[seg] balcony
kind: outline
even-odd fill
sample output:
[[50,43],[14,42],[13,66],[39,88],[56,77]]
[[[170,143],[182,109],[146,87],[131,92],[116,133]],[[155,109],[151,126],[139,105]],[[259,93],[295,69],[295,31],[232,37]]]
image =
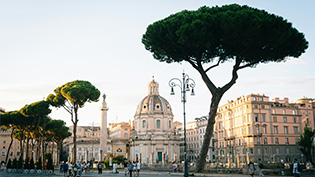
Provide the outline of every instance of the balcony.
[[235,139],[235,136],[231,136],[229,137],[224,137],[225,142],[226,141],[233,140]]

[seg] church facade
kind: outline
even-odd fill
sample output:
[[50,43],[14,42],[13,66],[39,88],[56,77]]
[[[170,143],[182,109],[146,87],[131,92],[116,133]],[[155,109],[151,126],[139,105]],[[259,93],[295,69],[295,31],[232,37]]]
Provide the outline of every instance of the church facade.
[[138,161],[145,164],[166,163],[175,161],[179,161],[180,154],[180,148],[179,146],[181,141],[180,136],[175,134],[174,129],[173,119],[173,115],[171,107],[169,103],[166,99],[159,95],[159,84],[153,80],[148,84],[148,95],[139,102],[134,118],[134,129],[131,133],[130,139],[130,160]]

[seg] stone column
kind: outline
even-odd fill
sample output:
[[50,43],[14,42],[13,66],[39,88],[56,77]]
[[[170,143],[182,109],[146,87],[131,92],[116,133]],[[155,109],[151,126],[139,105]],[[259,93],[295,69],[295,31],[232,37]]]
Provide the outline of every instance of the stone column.
[[100,132],[101,130],[100,139],[100,152],[103,152],[100,155],[101,160],[105,160],[103,158],[107,152],[107,113],[108,109],[106,101],[105,100],[106,96],[104,93],[103,98],[103,100],[101,110],[100,108],[101,114],[101,121]]

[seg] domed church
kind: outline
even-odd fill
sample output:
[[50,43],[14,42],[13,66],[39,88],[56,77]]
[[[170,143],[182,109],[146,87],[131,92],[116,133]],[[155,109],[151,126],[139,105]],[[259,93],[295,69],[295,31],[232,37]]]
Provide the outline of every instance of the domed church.
[[179,146],[180,142],[180,137],[174,133],[173,120],[173,115],[171,107],[169,103],[166,99],[159,95],[159,84],[155,82],[153,77],[153,80],[149,83],[148,88],[148,95],[142,99],[138,105],[134,118],[134,130],[131,134],[130,141],[130,160],[138,160],[142,163],[148,164],[161,163],[166,163],[174,161],[174,160],[179,161],[179,154],[180,150]]

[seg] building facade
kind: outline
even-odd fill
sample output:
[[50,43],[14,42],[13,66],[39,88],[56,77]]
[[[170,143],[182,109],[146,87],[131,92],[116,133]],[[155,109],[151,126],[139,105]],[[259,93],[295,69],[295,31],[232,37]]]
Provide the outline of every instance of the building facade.
[[297,142],[302,133],[306,122],[310,127],[314,128],[314,110],[313,103],[289,103],[289,98],[284,98],[283,100],[276,98],[270,101],[268,96],[256,94],[250,94],[250,95],[237,98],[235,101],[231,100],[226,104],[218,108],[215,126],[214,125],[215,153],[216,162],[221,162],[229,166],[235,166],[237,167],[243,164],[248,164],[249,161],[257,161],[258,158],[261,158],[263,162],[279,162],[282,160],[285,162],[292,162],[294,158],[296,158],[303,161],[299,146]]
[[166,163],[175,161],[179,161],[180,150],[179,146],[181,141],[180,136],[174,133],[173,116],[172,110],[170,105],[168,101],[159,95],[159,84],[153,80],[148,84],[148,94],[145,98],[141,100],[137,107],[136,113],[134,117],[134,129],[131,134],[130,143],[130,159],[139,161],[146,164],[162,163]]

